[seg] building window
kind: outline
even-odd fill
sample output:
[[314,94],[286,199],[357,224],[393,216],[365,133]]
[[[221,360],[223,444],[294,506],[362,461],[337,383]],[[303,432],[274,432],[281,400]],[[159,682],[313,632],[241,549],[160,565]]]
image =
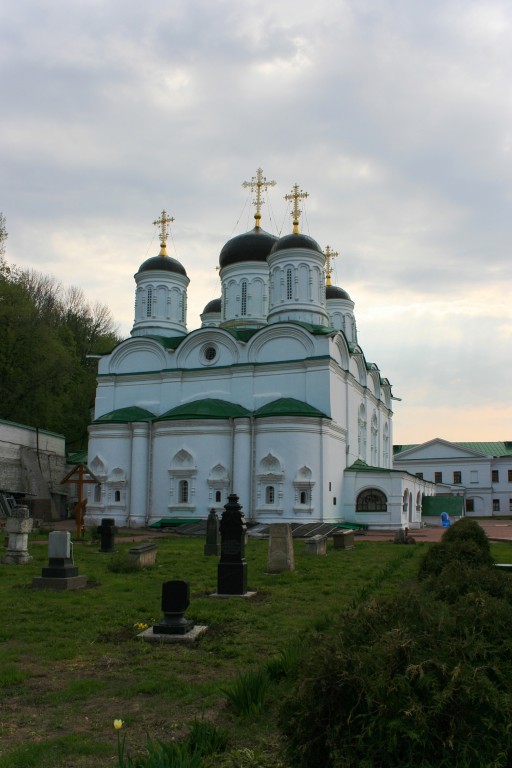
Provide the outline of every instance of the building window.
[[423,478],[423,472],[417,472],[415,473],[417,478],[422,480]]
[[241,316],[246,316],[247,312],[247,281],[243,281],[241,285]]
[[512,499],[509,499],[509,512],[512,512]]
[[179,480],[179,504],[187,504],[189,499],[189,485],[187,480]]
[[288,268],[286,272],[286,296],[287,300],[291,300],[292,298],[292,269]]
[[461,472],[459,471],[454,471],[453,474],[453,483],[456,484],[461,484],[462,482],[461,476]]
[[274,486],[268,485],[270,486],[266,486],[265,493],[265,503],[269,505],[274,504],[275,498],[275,491]]
[[466,499],[466,505],[465,503],[466,512],[469,513],[473,513],[474,511],[474,499],[469,498],[471,499]]
[[498,499],[493,499],[492,504],[493,512],[499,512],[500,510],[500,500]]
[[120,502],[121,500],[121,493],[119,490],[115,490],[114,495],[114,501],[116,502]]
[[442,477],[442,472],[435,472],[434,475],[434,482],[437,483],[441,483],[443,482]]
[[147,291],[147,295],[146,316],[151,318],[152,314],[153,292],[153,291],[151,287],[149,287]]
[[508,471],[508,482],[512,482],[512,471],[510,468]]
[[94,502],[97,503],[101,502],[101,486],[102,485],[98,484],[94,486]]
[[491,474],[492,482],[496,482],[495,483],[499,482],[499,471],[497,470],[492,470]]
[[309,504],[309,495],[307,491],[301,491],[300,494],[300,504],[303,505]]
[[377,489],[368,489],[361,492],[357,498],[356,505],[356,512],[378,512],[387,511],[387,499],[384,493]]
[[216,491],[215,496],[215,501],[216,503],[220,503],[221,501],[221,491]]

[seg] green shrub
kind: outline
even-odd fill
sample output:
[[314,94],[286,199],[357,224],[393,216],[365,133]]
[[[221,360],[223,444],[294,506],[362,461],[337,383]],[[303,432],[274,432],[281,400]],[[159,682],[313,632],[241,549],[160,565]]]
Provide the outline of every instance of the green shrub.
[[107,565],[108,570],[114,573],[132,573],[140,571],[141,567],[139,563],[131,559],[128,552],[123,550],[119,550],[112,555]]
[[489,550],[480,546],[474,541],[470,539],[460,539],[462,540],[445,541],[432,545],[421,561],[418,573],[420,581],[431,577],[444,578],[443,573],[445,569],[453,564],[461,566],[467,565],[471,568],[487,567],[493,565],[493,560]]
[[190,752],[196,753],[203,757],[220,753],[225,751],[228,743],[228,730],[221,728],[210,722],[197,720],[193,724],[187,740],[187,744]]
[[[266,665],[266,670],[270,680],[275,681],[288,677],[296,672],[300,665],[304,654],[305,639],[299,637],[289,642],[277,655],[270,658]],[[332,626],[331,621],[328,626]]]
[[266,695],[269,683],[269,679],[265,671],[260,669],[256,670],[250,670],[244,673],[240,674],[230,686],[226,686],[223,690],[234,714],[241,717],[256,716],[260,714],[265,703]]
[[512,714],[510,683],[512,672],[512,606],[506,601],[484,593],[467,593],[449,606],[416,586],[400,596],[367,603],[341,618],[339,632],[329,638],[319,638],[314,652],[300,671],[297,683],[280,711],[280,726],[286,740],[291,765],[295,768],[419,768],[484,768],[506,768],[512,759],[512,736],[509,726]]
[[445,530],[442,539],[445,542],[468,541],[474,542],[477,546],[490,555],[490,544],[486,533],[476,520],[469,518],[463,518]]

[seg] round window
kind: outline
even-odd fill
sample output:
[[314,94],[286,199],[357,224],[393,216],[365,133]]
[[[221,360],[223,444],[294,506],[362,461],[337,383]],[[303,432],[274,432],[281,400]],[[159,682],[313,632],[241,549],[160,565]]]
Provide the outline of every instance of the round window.
[[204,356],[205,360],[209,362],[213,361],[216,357],[217,356],[217,352],[216,348],[212,346],[209,346],[205,348],[204,352]]

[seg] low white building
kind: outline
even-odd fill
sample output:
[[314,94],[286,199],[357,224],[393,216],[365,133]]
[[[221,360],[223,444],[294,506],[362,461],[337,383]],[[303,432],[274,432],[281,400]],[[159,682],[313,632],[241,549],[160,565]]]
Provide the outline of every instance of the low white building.
[[465,513],[471,516],[489,516],[510,515],[512,511],[512,442],[466,442],[456,443],[437,438],[422,444],[394,446],[394,468],[403,469],[423,479],[436,483],[439,494],[449,494],[463,497]]
[[141,526],[164,519],[204,519],[212,507],[220,513],[231,491],[239,495],[246,519],[260,522],[357,521],[380,527],[419,526],[421,493],[432,494],[435,486],[392,468],[392,388],[375,363],[368,362],[358,341],[353,302],[346,291],[330,284],[325,255],[316,240],[299,232],[298,187],[294,188],[293,232],[279,239],[260,228],[259,191],[262,184],[259,170],[254,230],[230,239],[219,252],[221,296],[203,309],[201,328],[186,332],[188,278],[184,266],[166,253],[168,215],[161,215],[161,253],[143,262],[135,276],[135,316],[131,336],[100,360],[94,421],[89,430],[88,466],[101,484],[88,490],[87,522],[92,525],[103,516],[114,517],[119,525]]

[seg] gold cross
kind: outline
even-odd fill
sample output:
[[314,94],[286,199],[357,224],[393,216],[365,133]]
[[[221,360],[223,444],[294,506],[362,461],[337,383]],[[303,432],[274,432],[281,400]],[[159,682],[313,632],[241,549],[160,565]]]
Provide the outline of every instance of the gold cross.
[[266,192],[269,186],[274,186],[277,184],[274,180],[269,182],[263,175],[262,169],[258,168],[255,177],[254,176],[250,182],[245,181],[241,184],[244,188],[248,187],[256,191],[255,197],[253,200],[256,210],[254,217],[256,221],[256,227],[260,227],[261,213],[261,207],[264,202],[262,198],[262,192]]
[[293,200],[293,207],[292,211],[293,223],[293,233],[298,234],[299,232],[299,218],[301,214],[301,210],[299,209],[298,202],[301,199],[306,199],[309,194],[300,190],[298,184],[295,184],[292,189],[292,192],[289,194],[284,196],[285,200],[289,201]]
[[160,255],[167,255],[166,249],[167,237],[167,225],[174,221],[173,217],[168,216],[166,211],[162,209],[161,217],[153,222],[154,225],[160,227],[161,230],[160,235],[160,242],[161,248]]
[[331,260],[339,256],[339,253],[331,251],[330,245],[327,245],[324,254],[326,258],[326,285],[331,286],[332,265]]

